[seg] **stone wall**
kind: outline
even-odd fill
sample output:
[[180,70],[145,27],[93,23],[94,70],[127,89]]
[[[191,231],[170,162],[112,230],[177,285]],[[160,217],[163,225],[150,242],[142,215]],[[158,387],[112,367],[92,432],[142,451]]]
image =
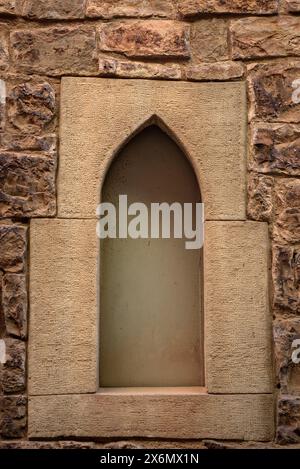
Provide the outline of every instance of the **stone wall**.
[[300,366],[292,363],[292,343],[300,334],[300,93],[300,0],[119,0],[0,0],[0,286],[0,336],[6,343],[8,361],[0,367],[0,434],[3,439],[26,439],[26,364],[27,314],[27,237],[31,218],[56,216],[56,171],[58,159],[60,79],[63,75],[202,81],[247,80],[249,107],[248,219],[269,222],[272,245],[272,300],[274,316],[274,338],[276,378],[278,397],[277,442],[281,444],[300,443]]

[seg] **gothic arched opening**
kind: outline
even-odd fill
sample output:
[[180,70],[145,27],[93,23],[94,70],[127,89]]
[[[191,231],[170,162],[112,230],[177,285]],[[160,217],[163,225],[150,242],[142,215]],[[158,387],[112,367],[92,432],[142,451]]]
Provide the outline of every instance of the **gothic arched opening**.
[[[100,386],[107,387],[184,386],[203,386],[202,302],[201,293],[202,250],[186,250],[185,239],[177,239],[173,236],[169,239],[105,239],[101,241],[100,268],[101,287],[100,296]],[[172,139],[157,126],[151,125],[132,138],[116,157],[109,168],[102,190],[101,202],[110,202],[117,206],[119,195],[127,195],[129,204],[142,201],[148,208],[152,202],[165,202],[196,203],[201,201],[198,183],[191,165],[183,152]]]

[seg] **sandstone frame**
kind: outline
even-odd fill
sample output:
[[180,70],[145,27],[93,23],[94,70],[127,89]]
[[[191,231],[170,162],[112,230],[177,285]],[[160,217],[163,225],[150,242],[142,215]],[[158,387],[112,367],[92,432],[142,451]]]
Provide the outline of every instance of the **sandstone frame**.
[[[30,247],[31,308],[29,340],[29,434],[31,438],[78,437],[100,437],[209,438],[259,440],[271,440],[274,428],[272,383],[271,319],[268,294],[269,247],[267,223],[246,221],[246,105],[244,83],[171,83],[166,82],[85,78],[63,78],[61,120],[61,148],[58,181],[58,218],[31,220]],[[161,390],[137,389],[101,390],[98,386],[98,246],[95,211],[100,199],[100,188],[110,163],[123,144],[142,127],[153,120],[170,133],[189,157],[197,175],[206,209],[206,240],[204,256],[204,286],[206,388],[168,389]]]

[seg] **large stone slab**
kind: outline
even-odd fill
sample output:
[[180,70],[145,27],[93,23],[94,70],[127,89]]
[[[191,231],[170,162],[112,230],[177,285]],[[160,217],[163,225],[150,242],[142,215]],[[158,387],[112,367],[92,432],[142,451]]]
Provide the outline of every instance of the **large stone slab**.
[[273,397],[269,395],[242,395],[218,396],[202,394],[179,394],[167,395],[161,394],[153,395],[145,393],[132,395],[102,393],[93,395],[47,396],[31,397],[29,404],[29,438],[80,437],[130,437],[138,435],[139,437],[174,438],[184,439],[191,438],[207,438],[244,440],[267,441],[272,440],[274,420],[273,409]]
[[97,384],[97,341],[96,307],[97,301],[97,272],[96,224],[94,220],[74,220],[38,219],[31,221],[30,238],[30,316],[28,385],[30,394],[84,393],[95,392]]
[[77,74],[82,75],[86,74],[89,75],[97,71],[96,48],[96,35],[93,27],[85,26],[59,25],[42,28],[32,29],[22,29],[16,30],[11,33],[11,47],[12,57],[16,67],[21,71],[50,75]]
[[300,19],[296,17],[282,16],[283,17],[261,18],[245,18],[232,22],[230,30],[231,34],[232,57],[235,59],[250,59],[263,57],[296,56],[300,56],[300,47],[299,43],[300,35]]
[[95,217],[96,207],[100,200],[101,185],[112,159],[128,139],[149,122],[157,123],[177,142],[183,147],[193,166],[199,181],[208,219],[245,219],[246,165],[245,161],[246,135],[246,109],[245,88],[243,83],[195,83],[173,82],[162,81],[70,78],[63,78],[62,90],[60,164],[58,179],[58,217],[79,218]]
[[161,21],[153,20],[148,21],[118,22],[104,23],[100,25],[98,30],[99,36],[99,46],[101,51],[117,52],[130,57],[177,58],[188,58],[190,54],[189,49],[189,26],[178,22],[162,20]]
[[206,233],[204,269],[204,304],[205,316],[206,364],[207,384],[208,392],[215,393],[265,393],[272,392],[272,352],[271,348],[272,332],[271,326],[272,318],[269,307],[268,282],[269,253],[268,230],[268,223],[246,222],[206,222]]

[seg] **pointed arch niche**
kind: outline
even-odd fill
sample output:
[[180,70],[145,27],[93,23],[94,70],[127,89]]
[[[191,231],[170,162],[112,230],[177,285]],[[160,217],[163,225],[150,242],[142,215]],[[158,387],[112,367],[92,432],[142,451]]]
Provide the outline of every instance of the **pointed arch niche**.
[[[244,83],[201,83],[66,77],[61,80],[60,147],[57,188],[58,194],[57,217],[30,220],[30,312],[28,361],[29,431],[30,438],[120,438],[137,437],[187,439],[204,438],[263,441],[272,439],[274,422],[271,323],[269,304],[269,243],[267,223],[248,221],[246,215],[246,96]],[[199,270],[201,253],[183,250],[179,240],[166,240],[148,245],[144,239],[103,244],[102,254],[96,232],[97,221],[96,210],[100,202],[101,187],[104,200],[113,200],[120,191],[127,192],[130,200],[168,199],[197,200],[201,197],[206,214],[203,265]]]
[[[147,387],[204,386],[204,380],[202,282],[203,278],[202,250],[187,250],[185,246],[186,238],[176,239],[172,235],[171,239],[109,239],[101,240],[100,266],[100,386],[111,387]],[[106,175],[102,189],[101,202],[109,202],[118,207],[120,194],[127,195],[128,204],[143,202],[151,213],[151,203],[192,203],[195,209],[195,204],[201,202],[201,197],[198,182],[192,167],[183,151],[161,127],[165,127],[161,121],[154,117],[123,146],[114,159]],[[193,226],[196,224],[194,209]]]

